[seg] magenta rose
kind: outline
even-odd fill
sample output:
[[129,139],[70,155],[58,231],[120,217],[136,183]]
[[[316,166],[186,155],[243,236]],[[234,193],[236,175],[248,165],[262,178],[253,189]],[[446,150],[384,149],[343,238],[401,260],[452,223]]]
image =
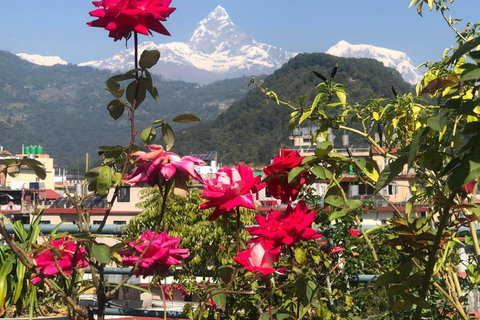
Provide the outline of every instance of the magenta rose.
[[272,164],[264,168],[264,174],[267,176],[266,183],[268,193],[274,198],[279,199],[284,203],[289,203],[296,200],[302,186],[310,175],[308,171],[301,173],[298,178],[288,183],[288,173],[294,168],[300,166],[304,158],[297,151],[281,149],[281,156],[275,156]]
[[175,265],[179,265],[181,261],[189,256],[188,249],[182,249],[178,248],[180,241],[180,237],[171,237],[165,231],[160,234],[150,231],[144,231],[138,241],[133,241],[128,244],[130,250],[121,252],[123,264],[127,266],[134,266],[140,258],[140,261],[138,267],[135,271],[135,275],[138,276],[143,275],[144,278],[156,272],[167,272],[170,266]]
[[195,165],[205,165],[206,163],[202,160],[194,157],[188,156],[180,158],[177,154],[170,152],[165,152],[162,146],[156,145],[149,145],[150,152],[139,151],[130,154],[135,157],[138,157],[136,161],[139,165],[129,177],[127,183],[134,184],[140,184],[145,183],[151,186],[162,183],[175,177],[178,186],[185,184],[191,178],[195,179],[202,183],[203,183],[203,179],[201,177],[195,170]]
[[109,32],[109,37],[113,37],[115,42],[123,38],[129,39],[133,31],[141,34],[148,35],[153,31],[157,32],[164,35],[171,35],[160,21],[166,21],[170,14],[174,12],[175,8],[169,7],[171,0],[104,0],[102,1],[92,1],[93,5],[98,8],[90,12],[90,15],[98,19],[87,23],[88,26],[104,28]]
[[285,214],[275,211],[270,212],[264,217],[258,214],[255,218],[260,226],[247,227],[246,230],[258,238],[249,241],[256,241],[260,239],[265,243],[265,247],[269,249],[273,249],[284,245],[291,246],[303,240],[317,239],[323,236],[310,227],[313,222],[317,211],[309,212],[307,207],[304,201],[300,201],[294,209],[289,205],[286,210]]
[[249,249],[245,251],[239,252],[237,257],[234,257],[234,260],[241,265],[247,270],[254,272],[260,272],[264,276],[274,272],[276,270],[271,266],[276,262],[278,262],[280,253],[280,247],[273,250],[266,249],[264,245],[261,241],[257,241],[249,244]]
[[214,220],[222,215],[230,213],[233,209],[240,206],[250,209],[256,209],[252,193],[256,193],[265,186],[260,184],[261,176],[254,177],[252,169],[242,163],[231,168],[225,167],[219,170],[215,178],[206,180],[203,192],[200,197],[208,201],[200,205],[200,209],[205,209],[215,207],[214,211],[208,220]]
[[60,269],[66,276],[71,273],[74,266],[78,268],[84,268],[88,266],[88,262],[83,258],[86,254],[85,248],[76,246],[78,245],[68,237],[64,236],[58,240],[53,240],[47,244],[47,248],[37,254],[33,258],[35,263],[40,272],[40,274],[31,280],[33,284],[39,283],[44,278],[50,278],[55,275],[60,274]]

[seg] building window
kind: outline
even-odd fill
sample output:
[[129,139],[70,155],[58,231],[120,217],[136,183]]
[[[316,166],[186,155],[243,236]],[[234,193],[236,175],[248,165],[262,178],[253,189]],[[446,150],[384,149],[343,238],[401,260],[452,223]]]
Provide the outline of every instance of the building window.
[[41,224],[47,225],[51,224],[51,221],[50,220],[42,220],[38,223]]
[[398,184],[394,182],[394,183],[389,184],[387,187],[386,194],[389,195],[397,195],[398,193]]
[[126,221],[113,221],[113,224],[116,225],[126,225]]
[[102,220],[94,220],[93,223],[95,225],[100,225],[102,222]]
[[303,143],[311,143],[311,139],[309,138],[303,138]]
[[118,202],[130,202],[130,187],[128,186],[122,186],[121,188],[120,186],[118,197]]

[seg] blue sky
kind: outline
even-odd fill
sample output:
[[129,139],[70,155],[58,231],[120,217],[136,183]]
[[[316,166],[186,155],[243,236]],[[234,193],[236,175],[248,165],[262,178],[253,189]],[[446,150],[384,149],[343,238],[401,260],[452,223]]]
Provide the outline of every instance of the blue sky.
[[[234,24],[260,42],[277,46],[292,52],[323,52],[342,39],[354,44],[370,44],[406,52],[416,65],[428,60],[436,60],[440,59],[444,49],[454,43],[454,35],[446,25],[439,13],[425,11],[423,19],[417,14],[415,8],[407,8],[411,0],[337,0],[333,1],[317,0],[290,1],[282,0],[242,0],[174,0],[171,5],[177,9],[165,24],[173,36],[167,37],[155,34],[153,38],[141,36],[140,40],[161,43],[176,41],[186,41],[195,28],[197,23],[208,15],[218,5],[224,7],[229,14]],[[68,62],[73,63],[105,59],[125,48],[125,41],[114,42],[105,30],[87,27],[86,22],[92,20],[87,13],[95,8],[89,0],[61,0],[24,0],[20,2],[7,1],[0,12],[0,49],[15,53],[25,52],[30,54],[57,55]],[[458,28],[463,29],[465,23],[479,18],[480,0],[461,0],[453,2],[449,14],[454,18],[463,17],[463,22],[459,23]]]

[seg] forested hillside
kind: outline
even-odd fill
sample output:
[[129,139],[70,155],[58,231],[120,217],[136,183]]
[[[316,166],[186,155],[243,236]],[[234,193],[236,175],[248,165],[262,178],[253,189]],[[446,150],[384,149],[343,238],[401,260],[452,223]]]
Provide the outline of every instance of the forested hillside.
[[[257,88],[248,93],[246,97],[233,105],[216,119],[210,122],[204,122],[196,126],[185,129],[178,133],[174,150],[182,154],[199,153],[210,151],[218,151],[219,161],[225,164],[235,164],[241,161],[248,163],[267,164],[270,158],[277,154],[280,147],[290,147],[287,126],[290,117],[290,109],[283,106],[278,106],[271,100],[265,97]],[[352,104],[371,98],[387,97],[393,98],[391,86],[400,94],[412,91],[412,86],[404,81],[396,70],[384,67],[382,63],[369,59],[342,58],[320,53],[314,54],[301,54],[292,59],[280,69],[265,79],[265,86],[278,94],[281,100],[295,102],[302,94],[307,94],[310,102],[316,94],[316,86],[321,80],[313,74],[313,70],[328,76],[337,62],[339,66],[334,80],[345,85],[347,92],[347,103]]]
[[[77,156],[82,160],[87,152],[95,155],[99,145],[127,145],[129,130],[125,115],[115,123],[111,118],[105,106],[113,98],[105,89],[105,81],[112,75],[107,71],[102,71],[88,67],[79,67],[75,65],[58,65],[50,67],[40,66],[27,62],[8,52],[0,51],[0,145],[14,153],[20,153],[22,144],[29,145],[43,145],[46,153],[54,157],[56,164],[65,165],[76,161]],[[150,125],[153,120],[165,118],[169,119],[180,113],[191,112],[196,114],[205,121],[214,119],[235,101],[244,97],[247,91],[247,78],[240,78],[220,81],[205,86],[179,81],[165,81],[158,77],[153,79],[160,94],[160,106],[148,97],[136,114],[138,131]]]

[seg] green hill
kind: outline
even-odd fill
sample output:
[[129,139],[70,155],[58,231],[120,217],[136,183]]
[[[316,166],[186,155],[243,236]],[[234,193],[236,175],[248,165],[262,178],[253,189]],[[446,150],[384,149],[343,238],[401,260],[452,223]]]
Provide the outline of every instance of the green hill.
[[[290,147],[287,126],[291,111],[288,107],[278,106],[272,101],[264,96],[257,88],[248,93],[246,97],[235,103],[215,120],[197,125],[177,132],[177,137],[174,150],[181,154],[200,153],[214,150],[218,152],[219,162],[226,164],[236,164],[240,161],[258,164],[267,164],[271,158],[279,152],[279,147]],[[348,93],[347,103],[351,104],[375,97],[384,97],[393,98],[391,87],[393,85],[399,94],[412,91],[413,87],[404,81],[401,76],[396,70],[385,67],[380,62],[370,59],[342,58],[320,53],[313,54],[301,54],[292,59],[280,69],[265,79],[265,86],[278,94],[281,100],[295,102],[302,94],[308,94],[310,100],[317,94],[316,87],[320,80],[311,72],[314,70],[328,76],[336,63],[340,64],[334,81],[344,84]]]
[[[99,145],[127,145],[129,130],[125,115],[116,122],[111,119],[106,108],[107,104],[112,98],[105,88],[104,82],[112,75],[107,71],[102,71],[88,67],[79,67],[75,65],[57,65],[49,67],[35,65],[5,51],[0,51],[0,133],[1,139],[0,144],[13,153],[20,153],[22,144],[29,145],[42,145],[45,151],[55,159],[55,163],[64,166],[76,162],[77,157],[83,159],[86,152],[95,155]],[[165,118],[170,119],[175,115],[186,112],[193,112],[205,121],[214,119],[225,109],[235,101],[244,97],[247,92],[247,78],[240,78],[220,81],[205,86],[179,81],[166,81],[154,76],[154,81],[160,94],[160,106],[148,97],[136,114],[136,129],[140,130],[150,125],[153,120]]]

